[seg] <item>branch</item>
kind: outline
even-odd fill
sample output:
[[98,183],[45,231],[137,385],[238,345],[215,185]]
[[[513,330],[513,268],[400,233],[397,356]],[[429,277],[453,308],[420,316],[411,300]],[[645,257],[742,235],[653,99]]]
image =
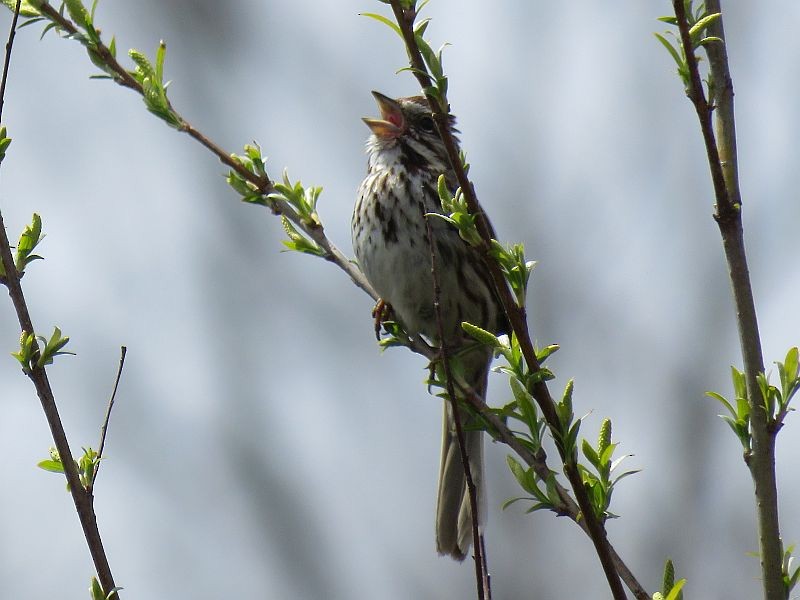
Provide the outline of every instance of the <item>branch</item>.
[[[313,226],[304,221],[292,207],[280,199],[270,198],[270,207],[274,213],[285,217],[304,232],[326,252],[323,258],[336,265],[346,273],[355,284],[377,301],[378,296],[357,267],[326,236],[323,227],[318,224]],[[169,103],[169,108],[178,119],[177,129],[187,134],[207,149],[222,163],[234,171],[245,180],[253,184],[259,194],[265,197],[275,191],[275,186],[270,178],[253,173],[240,162],[186,120]],[[107,69],[116,83],[132,90],[144,98],[145,92],[141,84],[117,61],[109,47],[99,41],[94,48],[94,58],[100,61]],[[54,23],[71,37],[81,34],[74,23],[47,4],[43,4],[40,9],[41,14]]]
[[[754,483],[758,521],[760,556],[765,597],[770,600],[782,598],[786,595],[782,577],[782,554],[779,525],[775,466],[775,431],[770,431],[769,420],[757,378],[764,370],[759,330],[745,249],[738,178],[732,80],[729,72],[722,17],[709,26],[709,33],[723,40],[706,46],[710,67],[710,85],[716,99],[718,141],[712,127],[711,111],[703,89],[683,0],[672,0],[690,76],[687,94],[694,105],[701,125],[716,198],[715,218],[721,233],[733,294],[748,397],[752,443],[752,455],[744,457]],[[721,13],[720,0],[706,0],[706,10],[710,13]]]
[[122,346],[121,351],[119,364],[111,396],[110,397],[103,423],[101,427],[101,434],[97,454],[97,461],[88,491],[91,493],[99,471],[101,462],[104,457],[104,450],[108,427],[112,410],[115,402],[116,395],[124,366],[127,350],[126,346]]
[[17,0],[15,8],[13,13],[13,17],[8,39],[6,46],[6,50],[2,76],[2,79],[0,85],[0,122],[2,122],[2,115],[4,104],[4,99],[12,51],[21,4],[21,0]]
[[[391,6],[406,46],[412,70],[428,100],[452,169],[472,215],[476,215],[476,226],[482,242],[478,247],[491,275],[498,294],[513,331],[516,335],[526,362],[533,372],[541,369],[528,331],[525,310],[517,304],[497,262],[490,255],[491,241],[494,236],[492,227],[476,196],[474,188],[467,175],[458,152],[458,148],[449,126],[449,106],[442,106],[446,99],[441,101],[430,92],[432,81],[421,55],[414,32],[414,23],[417,14],[415,7],[403,8],[398,0],[391,0]],[[564,469],[581,511],[581,518],[586,524],[586,530],[594,545],[615,600],[623,600],[626,596],[616,569],[604,528],[595,515],[575,461],[561,453]],[[555,433],[558,429],[559,421],[554,402],[545,383],[541,381],[533,384],[532,395],[539,405],[551,431]]]
[[465,476],[468,496],[471,512],[471,519],[478,600],[491,600],[491,591],[488,574],[488,567],[482,535],[479,524],[479,503],[477,491],[471,471],[461,419],[461,414],[456,397],[453,378],[449,362],[450,358],[449,350],[445,335],[440,304],[441,291],[438,275],[436,255],[430,220],[427,215],[423,215],[426,225],[427,236],[431,260],[431,271],[433,283],[433,296],[437,330],[441,346],[441,363],[444,371],[446,391],[453,415],[455,425],[460,457]]
[[[116,588],[97,525],[92,496],[81,484],[75,461],[71,452],[50,385],[45,368],[34,365],[27,374],[34,385],[50,428],[55,445],[58,451],[74,504],[99,578],[106,595]],[[21,286],[18,272],[13,259],[1,211],[0,213],[0,255],[6,276],[4,283],[7,287],[22,331],[30,333],[35,332]]]
[[[76,465],[71,453],[46,372],[44,367],[35,366],[27,373],[35,387],[62,462],[71,495],[96,569],[105,594],[110,595],[116,588],[97,525],[91,496],[81,484]],[[20,275],[14,262],[1,211],[0,214],[0,260],[3,266],[5,275],[3,282],[8,289],[22,332],[35,333],[20,282]],[[0,90],[0,117],[1,117],[13,43],[21,4],[21,0],[17,0],[7,45]]]

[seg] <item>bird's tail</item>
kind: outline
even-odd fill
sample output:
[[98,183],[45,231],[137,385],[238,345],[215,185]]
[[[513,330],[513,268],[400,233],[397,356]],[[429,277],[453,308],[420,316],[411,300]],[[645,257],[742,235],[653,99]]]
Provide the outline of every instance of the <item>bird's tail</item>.
[[[443,555],[448,555],[457,560],[463,560],[467,555],[473,541],[472,514],[464,469],[461,457],[451,403],[447,399],[444,404],[443,435],[436,516],[436,537],[437,551]],[[460,413],[466,450],[472,478],[476,488],[478,504],[478,523],[481,530],[485,521],[486,503],[484,484],[483,445],[483,432],[472,429],[473,419],[462,409]],[[488,365],[481,375],[481,383],[473,389],[485,398],[486,381],[488,373]]]

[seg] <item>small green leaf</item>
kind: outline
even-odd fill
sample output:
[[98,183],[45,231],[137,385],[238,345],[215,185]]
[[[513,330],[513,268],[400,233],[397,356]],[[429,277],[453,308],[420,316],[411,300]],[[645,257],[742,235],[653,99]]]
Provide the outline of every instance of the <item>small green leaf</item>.
[[692,43],[696,45],[699,38],[707,28],[721,17],[721,13],[714,13],[705,16],[698,21],[690,28],[689,33]]
[[49,472],[60,473],[64,473],[63,465],[60,461],[50,460],[44,460],[37,463],[37,466],[42,469]]
[[654,33],[655,36],[659,41],[668,51],[679,68],[685,64],[685,60],[677,48],[662,35],[658,33]]
[[88,29],[92,24],[91,16],[81,1],[82,0],[62,0],[67,9],[71,18],[80,29]]
[[468,322],[462,322],[461,324],[462,328],[468,335],[482,344],[493,348],[497,348],[501,346],[500,342],[496,336],[490,332],[474,325]]
[[374,13],[358,13],[362,16],[370,18],[382,23],[391,28],[402,40],[403,38],[402,31],[398,25],[386,17],[382,15]]

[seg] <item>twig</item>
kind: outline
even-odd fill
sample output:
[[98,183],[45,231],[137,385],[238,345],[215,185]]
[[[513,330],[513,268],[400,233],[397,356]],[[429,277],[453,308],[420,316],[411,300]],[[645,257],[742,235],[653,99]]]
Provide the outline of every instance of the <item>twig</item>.
[[425,220],[431,260],[431,271],[433,283],[433,305],[436,318],[437,331],[440,342],[441,359],[445,378],[445,385],[454,420],[461,462],[464,471],[471,513],[471,519],[478,600],[491,600],[491,594],[488,577],[488,568],[479,520],[479,502],[467,451],[461,419],[461,414],[456,397],[449,361],[450,355],[445,336],[440,303],[441,290],[438,275],[435,247],[429,216],[423,215]]
[[[322,226],[309,226],[289,204],[279,200],[273,200],[272,211],[284,216],[303,231],[326,252],[324,258],[344,271],[357,286],[368,293],[376,301],[378,296],[360,271],[326,236]],[[224,150],[212,140],[188,122],[174,110],[170,103],[170,108],[179,116],[180,122],[179,130],[187,134],[211,152],[223,164],[233,170],[245,180],[255,185],[259,193],[265,196],[275,191],[273,183],[269,178],[260,176],[248,170],[239,162],[233,159],[231,153]],[[99,42],[96,52],[106,65],[114,74],[113,81],[124,87],[131,89],[140,95],[144,95],[144,89],[117,60],[105,44]],[[43,4],[39,10],[48,19],[54,22],[71,36],[80,33],[73,23],[48,4]]]
[[[457,145],[450,130],[449,117],[434,97],[428,96],[434,120],[448,155],[450,165],[454,172],[471,214],[476,215],[476,226],[483,243],[478,247],[485,261],[513,331],[517,336],[525,360],[531,370],[536,371],[540,368],[528,331],[525,312],[516,302],[497,263],[490,255],[491,242],[493,230],[485,213],[479,203],[473,187],[461,163]],[[576,464],[567,457],[562,455],[564,471],[570,483],[587,526],[585,530],[591,538],[615,600],[624,600],[626,595],[612,557],[604,526],[596,518]],[[401,8],[399,0],[391,0],[391,5],[406,45],[413,73],[424,91],[432,84],[418,47],[413,29],[416,13],[414,8]],[[556,432],[559,424],[554,402],[545,383],[541,381],[534,384],[531,392],[541,409],[551,431]]]
[[[33,383],[39,398],[61,460],[74,504],[103,590],[108,594],[116,588],[97,525],[91,497],[81,484],[76,465],[69,446],[45,369],[34,365],[27,374]],[[35,332],[21,286],[20,279],[12,254],[1,211],[0,212],[0,257],[6,276],[4,281],[15,309],[21,330],[30,333]],[[11,32],[6,47],[6,53],[0,90],[0,115],[1,117],[10,59],[21,0],[17,0]]]
[[4,104],[4,99],[8,74],[9,70],[13,44],[16,33],[17,24],[21,5],[21,0],[17,0],[13,14],[12,22],[6,47],[5,57],[2,76],[2,80],[0,83],[0,121],[1,123]]
[[88,491],[91,493],[99,471],[103,456],[108,427],[112,410],[113,408],[118,387],[124,366],[127,350],[126,346],[121,346],[121,350],[119,364],[112,393],[109,400],[103,423],[101,427],[101,434],[98,448],[97,463],[95,467],[93,475]]
[[[28,374],[35,387],[62,463],[69,488],[101,585],[107,594],[116,587],[113,578],[97,524],[91,496],[81,484],[76,465],[63,428],[50,384],[44,367],[33,366]],[[19,276],[13,259],[1,212],[0,213],[0,256],[6,275],[6,283],[22,331],[30,333],[35,332],[21,287]]]
[[[784,598],[785,592],[782,576],[782,553],[780,535],[775,467],[775,431],[770,431],[769,417],[763,404],[757,375],[764,370],[759,330],[745,249],[741,210],[742,203],[739,191],[732,81],[729,70],[722,17],[709,26],[709,34],[724,40],[706,46],[717,106],[711,107],[706,99],[682,0],[672,0],[690,77],[687,93],[695,108],[701,127],[715,192],[716,206],[714,217],[720,230],[732,287],[750,411],[751,453],[744,458],[753,479],[757,508],[761,567],[765,596],[768,600]],[[720,0],[706,0],[706,10],[710,13],[721,13]],[[712,108],[716,110],[717,140],[712,124]]]

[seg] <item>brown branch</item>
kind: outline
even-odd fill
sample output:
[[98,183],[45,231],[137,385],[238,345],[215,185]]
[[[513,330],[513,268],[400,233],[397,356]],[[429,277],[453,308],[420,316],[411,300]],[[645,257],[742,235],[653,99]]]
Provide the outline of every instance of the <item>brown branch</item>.
[[[476,227],[482,241],[478,249],[482,255],[491,275],[512,329],[517,336],[525,360],[531,370],[537,372],[540,368],[528,331],[525,310],[518,306],[496,261],[491,257],[490,252],[493,229],[477,198],[474,188],[463,167],[455,140],[450,130],[448,110],[443,110],[437,98],[426,93],[436,124],[447,153],[448,158],[471,214],[476,215]],[[565,456],[560,448],[565,473],[573,490],[589,535],[593,543],[615,600],[627,598],[611,553],[604,526],[596,517],[576,464],[572,458]],[[416,13],[414,8],[402,8],[398,0],[392,0],[391,5],[405,42],[413,72],[423,90],[428,89],[432,83],[418,47],[413,29]],[[534,384],[531,392],[540,407],[548,425],[554,434],[558,431],[559,423],[554,402],[545,383],[539,382]]]
[[[770,417],[764,406],[757,377],[764,369],[759,330],[745,249],[741,210],[742,203],[739,191],[732,78],[729,69],[722,17],[718,19],[708,28],[710,34],[723,40],[705,45],[709,60],[712,88],[715,100],[717,139],[712,124],[712,109],[706,99],[690,34],[687,17],[682,0],[672,0],[690,77],[687,93],[698,115],[705,145],[716,199],[715,219],[720,230],[733,294],[749,404],[752,449],[745,459],[754,483],[762,575],[765,597],[769,600],[784,598],[785,592],[782,577],[782,560],[775,466],[775,432],[770,429]],[[721,13],[720,0],[706,0],[708,14]]]
[[[27,374],[34,385],[50,428],[55,445],[60,457],[73,501],[101,584],[106,595],[116,588],[96,521],[93,505],[92,497],[81,484],[76,464],[70,449],[45,368],[34,365]],[[8,289],[22,331],[29,333],[35,332],[21,286],[19,275],[15,266],[4,222],[0,211],[0,256],[6,275],[4,282]]]
[[1,122],[4,103],[5,92],[9,70],[12,51],[21,4],[21,0],[17,0],[13,15],[12,22],[7,43],[6,44],[6,49],[1,83],[0,84],[0,122]]
[[471,512],[471,519],[478,600],[491,600],[491,591],[488,578],[488,566],[479,521],[479,501],[466,448],[466,444],[461,419],[461,412],[456,397],[451,369],[449,364],[450,356],[449,350],[445,335],[440,304],[441,290],[438,275],[436,255],[430,220],[427,215],[422,215],[425,220],[431,260],[431,271],[433,283],[433,302],[441,354],[440,358],[444,373],[446,390],[453,415],[460,457],[465,476],[468,496]]
[[[322,225],[312,226],[305,222],[289,204],[278,199],[271,199],[271,207],[274,213],[284,216],[305,233],[325,251],[324,258],[344,271],[357,286],[369,294],[376,301],[378,296],[356,265],[327,238]],[[184,132],[211,152],[219,161],[256,187],[258,193],[265,197],[276,190],[273,183],[268,177],[263,177],[250,171],[238,161],[233,159],[231,153],[226,151],[177,113],[170,103],[169,107],[180,120],[178,130]],[[113,74],[113,80],[120,85],[130,89],[143,96],[145,91],[136,79],[119,63],[105,44],[99,42],[96,49],[97,54]],[[81,34],[73,23],[49,5],[43,4],[40,11],[44,16],[54,22],[69,35]]]
[[[116,588],[98,529],[91,496],[81,484],[76,464],[72,456],[46,372],[44,368],[35,365],[26,373],[34,385],[50,428],[53,439],[61,460],[70,491],[101,585],[107,595]],[[19,273],[15,265],[3,218],[0,211],[0,257],[5,275],[3,282],[6,286],[18,317],[18,321],[22,331],[31,334],[35,332],[21,286]],[[0,90],[0,117],[1,117],[13,43],[21,2],[17,0],[6,52]]]
[[115,401],[116,395],[124,366],[127,350],[126,346],[122,346],[121,349],[119,364],[112,392],[107,407],[103,423],[101,427],[101,434],[97,454],[97,461],[92,478],[87,489],[90,494],[93,492],[94,484],[96,480],[104,454],[105,443],[111,414]]

